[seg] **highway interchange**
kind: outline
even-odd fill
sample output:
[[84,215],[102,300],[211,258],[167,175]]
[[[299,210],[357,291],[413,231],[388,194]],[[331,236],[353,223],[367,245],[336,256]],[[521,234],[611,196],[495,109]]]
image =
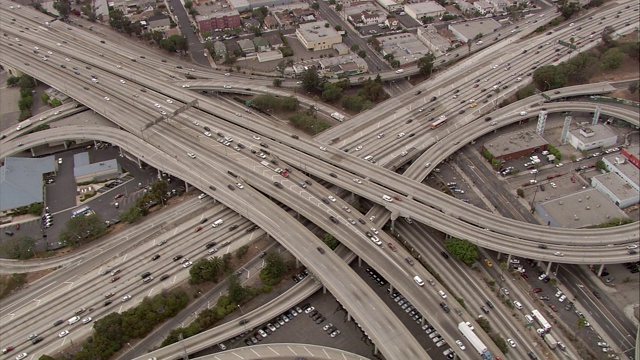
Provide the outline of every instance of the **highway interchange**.
[[[343,150],[330,148],[326,153],[318,149],[317,143],[306,140],[295,141],[281,131],[247,120],[255,116],[226,106],[214,105],[209,99],[179,88],[171,88],[161,85],[174,80],[171,73],[152,75],[145,68],[150,65],[163,69],[163,61],[142,65],[143,60],[129,61],[137,56],[135,51],[118,53],[89,36],[92,46],[103,49],[96,53],[77,53],[81,36],[67,37],[64,24],[53,22],[50,30],[42,26],[30,41],[10,26],[7,12],[3,12],[3,30],[20,39],[22,46],[8,36],[2,38],[3,44],[19,51],[21,58],[9,50],[2,55],[2,61],[24,70],[57,87],[156,147],[138,147],[133,136],[111,133],[102,129],[67,129],[46,131],[49,140],[68,137],[103,140],[118,144],[158,168],[173,174],[191,174],[181,177],[217,198],[273,235],[309,267],[316,273],[367,330],[385,356],[402,358],[423,353],[420,345],[396,337],[392,346],[388,334],[402,334],[406,332],[398,322],[387,318],[389,329],[382,329],[367,321],[366,313],[381,304],[372,303],[361,310],[349,307],[348,302],[363,295],[346,295],[348,288],[332,288],[335,274],[325,270],[327,263],[319,260],[314,246],[321,246],[318,241],[308,248],[296,248],[297,244],[273,222],[256,211],[254,199],[262,196],[250,188],[232,193],[225,187],[232,181],[226,174],[226,169],[237,171],[244,182],[284,203],[333,234],[370,264],[381,264],[378,270],[415,304],[424,304],[421,313],[428,314],[428,309],[437,307],[437,296],[418,291],[408,272],[413,270],[404,265],[401,258],[394,261],[368,241],[357,227],[349,225],[339,207],[329,207],[317,200],[328,195],[327,191],[312,187],[302,190],[295,181],[283,179],[260,165],[257,158],[228,148],[202,136],[202,129],[193,125],[193,119],[231,135],[238,141],[258,149],[260,142],[268,143],[270,151],[286,163],[339,186],[420,222],[441,230],[450,230],[453,221],[458,231],[451,234],[477,242],[480,246],[518,255],[536,253],[536,259],[557,260],[548,252],[539,252],[537,243],[547,242],[565,253],[563,261],[589,264],[601,262],[603,249],[607,251],[607,261],[622,262],[630,258],[624,251],[608,248],[607,244],[620,244],[638,239],[637,229],[628,226],[605,231],[569,231],[519,223],[517,227],[526,227],[529,233],[509,230],[511,221],[504,219],[491,219],[488,214],[461,204],[449,204],[450,200],[434,191],[429,192],[418,182],[405,179],[379,167],[345,155]],[[393,141],[404,121],[395,121],[390,116],[383,128],[378,124],[361,135],[369,140],[382,130],[388,134],[381,143],[382,159],[398,153]],[[164,111],[170,113],[194,98],[198,99],[197,109],[191,108],[173,117],[166,123],[162,122],[144,129]],[[34,136],[26,136],[19,139],[25,147],[47,142]],[[401,202],[385,203],[379,198],[383,194],[397,194],[405,199]],[[34,46],[53,52],[46,62],[32,52]],[[70,39],[59,46],[51,44],[50,35],[43,33],[55,31],[59,39]],[[331,265],[348,272],[339,260],[326,254],[323,260],[331,259]],[[481,238],[474,224],[491,229],[491,235]],[[327,214],[335,215],[344,226],[335,227],[327,220]],[[82,71],[82,80],[68,73],[74,64]],[[8,149],[19,150],[18,141],[12,140],[4,144]],[[277,191],[272,181],[280,181],[289,191]],[[90,84],[88,72],[97,74],[99,84]],[[513,249],[514,235],[524,243],[520,248]],[[266,215],[275,207],[260,202]],[[437,105],[448,109],[453,100],[446,100]],[[187,159],[186,152],[195,152],[197,159]],[[365,186],[352,182],[355,177],[362,178]],[[216,184],[216,193],[207,189],[208,184]],[[219,169],[213,174],[203,171],[209,167]],[[462,222],[442,214],[456,214]],[[553,239],[541,238],[543,229]],[[261,134],[262,141],[253,140],[254,134]],[[404,96],[409,100],[414,98],[413,91]],[[401,120],[407,119],[414,114],[402,114]],[[418,122],[409,131],[419,131]],[[404,275],[395,273],[394,268],[400,268]],[[475,96],[470,90],[463,98]],[[244,201],[237,199],[239,193],[243,193]],[[309,238],[314,237],[297,225]],[[600,247],[593,247],[593,242],[598,240]],[[401,339],[408,347],[398,346]],[[140,84],[149,90],[140,92]],[[334,172],[339,176],[333,179],[329,174]],[[339,206],[348,206],[338,198]],[[449,335],[447,340],[451,345],[454,339]],[[285,226],[293,226],[293,222],[287,221]],[[202,111],[219,116],[203,115]],[[175,69],[167,64],[166,71]],[[574,237],[583,240],[576,244]],[[435,323],[445,328],[450,325]]]

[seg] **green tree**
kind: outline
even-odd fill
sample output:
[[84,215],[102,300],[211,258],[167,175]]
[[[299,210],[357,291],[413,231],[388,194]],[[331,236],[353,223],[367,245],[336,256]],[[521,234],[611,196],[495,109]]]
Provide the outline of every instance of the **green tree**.
[[238,259],[242,259],[245,256],[249,249],[249,247],[248,245],[244,245],[237,249],[236,254],[235,254]]
[[6,237],[0,244],[0,253],[4,258],[22,260],[29,259],[34,257],[35,249],[35,239],[29,236],[24,236],[20,237],[14,236],[12,237]]
[[278,78],[277,78],[273,80],[272,85],[275,87],[281,87],[282,83],[282,80]]
[[20,77],[8,76],[6,82],[8,87],[11,87],[18,84],[19,83],[21,78]]
[[58,0],[60,1],[55,1],[53,4],[54,9],[56,9],[61,17],[66,20],[71,11],[71,4],[69,0]]
[[248,290],[242,286],[238,277],[234,274],[230,274],[227,279],[227,296],[231,302],[237,304],[241,304],[246,298],[249,294]]
[[616,69],[620,67],[624,59],[624,53],[618,48],[609,48],[603,55],[601,59],[601,66],[605,69],[611,70]]
[[432,72],[434,65],[435,58],[434,54],[430,52],[430,53],[422,57],[418,60],[418,66],[420,74],[426,76],[430,76]]
[[313,7],[311,8],[315,10],[319,10],[319,8],[320,6],[318,2],[313,2],[315,3],[312,3],[311,7]]
[[322,99],[326,101],[333,101],[339,99],[342,95],[342,88],[335,83],[327,82],[324,84],[324,88],[322,94]]
[[582,328],[586,327],[587,319],[583,317],[579,317],[579,319],[577,321],[577,326],[578,328]]
[[598,171],[606,171],[606,166],[603,160],[601,159],[600,159],[596,162],[595,167]]
[[320,84],[320,78],[318,73],[315,67],[309,67],[302,75],[301,79],[303,87],[306,91],[311,92],[316,91],[316,89]]
[[341,4],[337,4],[335,7],[335,11],[338,12],[342,11],[343,9],[343,5]]
[[68,246],[75,246],[90,242],[98,238],[106,233],[106,225],[99,214],[91,214],[86,216],[79,216],[72,218],[67,222],[65,227],[59,235],[61,242]]
[[524,190],[522,188],[518,188],[517,190],[517,194],[520,198],[524,198],[525,194]]
[[281,254],[277,253],[268,253],[265,257],[265,264],[264,268],[260,271],[260,277],[265,285],[269,285],[271,286],[277,284],[281,281],[283,276],[292,268],[291,264],[287,263],[284,259]]
[[139,207],[134,205],[119,214],[119,218],[122,222],[133,223],[137,222],[139,220],[146,215],[144,211],[140,208]]
[[535,70],[533,76],[534,81],[545,91],[554,89],[564,87],[567,81],[564,72],[557,66],[550,65],[548,66],[543,66]]
[[469,265],[476,261],[478,257],[477,246],[474,244],[466,240],[455,238],[450,238],[445,241],[445,248],[451,255]]
[[340,244],[338,240],[334,238],[331,234],[327,233],[326,232],[323,238],[323,241],[327,246],[333,250],[335,250],[339,244]]
[[578,2],[569,1],[567,0],[562,0],[560,10],[562,15],[565,19],[569,19],[572,16],[580,11],[580,6]]
[[369,78],[362,83],[362,87],[360,91],[358,91],[358,96],[373,102],[386,98],[386,92],[385,92],[379,74],[374,81]]
[[49,101],[49,95],[43,92],[44,93],[41,93],[40,97],[42,102],[44,103],[48,103]]

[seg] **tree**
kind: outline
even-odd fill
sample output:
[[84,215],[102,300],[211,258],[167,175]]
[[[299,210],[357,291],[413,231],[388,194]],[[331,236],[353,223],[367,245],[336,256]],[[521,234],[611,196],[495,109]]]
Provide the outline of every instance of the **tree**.
[[469,265],[476,261],[478,257],[477,246],[473,244],[466,240],[455,238],[451,238],[445,241],[445,248],[451,255]]
[[580,6],[578,2],[571,2],[573,1],[564,0],[560,9],[561,11],[562,16],[566,19],[568,19],[573,15],[579,12],[580,10]]
[[603,160],[601,159],[600,159],[596,162],[595,167],[598,171],[606,171],[606,166]]
[[353,44],[355,45],[352,45],[350,49],[351,49],[352,52],[357,52],[360,48],[358,44]]
[[338,12],[342,11],[343,9],[343,5],[341,4],[337,4],[335,7],[335,11]]
[[315,91],[320,84],[320,78],[317,71],[315,67],[309,67],[303,74],[301,79],[303,87],[306,91],[311,92]]
[[236,256],[238,259],[242,259],[245,256],[249,249],[249,247],[248,245],[244,245],[239,248],[238,248],[236,252]]
[[367,54],[365,50],[359,50],[357,53],[358,56],[364,59],[364,57],[365,59]]
[[35,250],[35,239],[29,236],[25,236],[19,237],[15,236],[13,237],[6,237],[0,244],[0,254],[4,257],[11,259],[23,260],[33,258]]
[[86,216],[79,216],[72,218],[67,222],[65,227],[59,236],[61,242],[68,246],[73,246],[91,242],[106,233],[106,225],[99,214],[91,214]]
[[311,8],[315,10],[319,10],[319,8],[320,6],[318,2],[313,2],[315,3],[312,3],[311,7],[313,7]]
[[324,88],[322,94],[322,99],[326,101],[333,101],[339,99],[342,95],[342,93],[343,89],[338,85],[335,83],[327,82],[324,84]]
[[275,87],[281,87],[282,83],[282,80],[278,78],[277,78],[273,80],[272,85]]
[[577,321],[577,326],[578,328],[582,328],[586,327],[587,319],[581,316]]
[[540,67],[534,71],[533,78],[536,83],[545,91],[554,89],[559,88],[565,86],[567,81],[564,73],[559,67],[551,65]]
[[611,70],[616,69],[620,67],[624,59],[624,54],[619,48],[615,47],[607,50],[603,55],[601,59],[601,66],[605,69]]
[[61,17],[66,20],[71,11],[71,5],[69,0],[58,0],[60,1],[55,1],[53,5],[54,9],[56,9]]
[[418,60],[418,66],[420,74],[426,76],[430,76],[432,72],[434,64],[435,58],[434,54],[430,52],[430,53],[422,57]]
[[601,36],[601,38],[604,44],[608,47],[612,46],[613,42],[613,37],[612,39],[611,35],[615,30],[610,26],[606,26],[603,30]]
[[291,264],[287,263],[284,259],[281,254],[277,253],[268,253],[265,257],[265,266],[260,273],[260,277],[265,285],[273,285],[277,284],[281,281],[283,276],[292,268]]

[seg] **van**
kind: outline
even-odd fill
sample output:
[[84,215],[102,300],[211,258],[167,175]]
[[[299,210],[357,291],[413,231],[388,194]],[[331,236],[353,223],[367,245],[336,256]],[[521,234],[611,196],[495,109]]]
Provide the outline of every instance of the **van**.
[[532,316],[527,314],[527,315],[524,316],[528,324],[529,323],[533,323],[533,321],[534,321]]
[[73,324],[79,321],[80,320],[80,316],[75,316],[71,318],[67,321],[69,325]]
[[213,228],[215,228],[223,224],[223,220],[221,219],[219,219],[215,221],[212,225]]
[[422,286],[424,285],[424,283],[422,279],[418,276],[414,276],[413,280],[415,281],[417,285]]
[[144,279],[151,276],[151,273],[150,272],[146,272],[142,274],[141,273],[141,277]]

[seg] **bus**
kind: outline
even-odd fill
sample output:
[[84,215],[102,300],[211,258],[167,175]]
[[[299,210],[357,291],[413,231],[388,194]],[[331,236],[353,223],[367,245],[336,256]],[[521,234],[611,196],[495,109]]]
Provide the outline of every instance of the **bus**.
[[446,116],[444,115],[443,115],[439,117],[439,119],[434,122],[430,125],[431,129],[435,129],[446,122],[447,120]]
[[84,215],[90,212],[91,209],[87,206],[83,206],[83,207],[77,209],[73,211],[72,212],[72,218],[74,218],[78,216]]
[[545,331],[547,331],[551,330],[552,327],[542,315],[539,311],[534,309],[531,315],[535,318]]

